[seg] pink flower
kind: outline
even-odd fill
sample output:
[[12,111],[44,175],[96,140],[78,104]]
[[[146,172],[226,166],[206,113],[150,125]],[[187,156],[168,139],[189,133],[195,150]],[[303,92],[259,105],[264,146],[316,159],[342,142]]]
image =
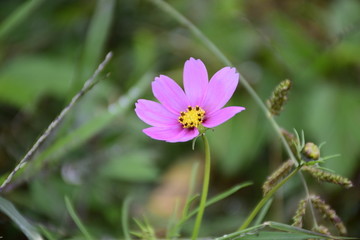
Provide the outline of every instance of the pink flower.
[[203,126],[207,128],[212,128],[223,123],[245,109],[244,107],[233,106],[223,108],[233,94],[238,84],[239,79],[239,75],[234,68],[229,67],[225,67],[215,73],[209,82],[206,68],[202,61],[191,58],[185,62],[183,78],[185,92],[176,82],[167,76],[161,75],[152,82],[152,89],[154,95],[160,103],[148,100],[140,99],[137,101],[135,111],[139,118],[148,124],[153,126],[142,130],[145,134],[154,139],[170,142],[184,142],[192,139],[199,135],[198,127]]

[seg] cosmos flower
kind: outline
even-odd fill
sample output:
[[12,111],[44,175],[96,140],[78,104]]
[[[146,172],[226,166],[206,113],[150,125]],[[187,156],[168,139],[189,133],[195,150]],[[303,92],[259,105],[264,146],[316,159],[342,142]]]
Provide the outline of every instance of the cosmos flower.
[[246,108],[242,107],[234,106],[223,108],[232,96],[239,82],[239,76],[235,68],[225,67],[215,73],[213,77],[209,81],[206,67],[201,60],[192,58],[185,62],[183,74],[184,91],[174,80],[162,74],[152,82],[152,90],[155,97],[161,103],[143,99],[139,99],[135,105],[135,111],[138,117],[146,123],[153,126],[142,130],[145,134],[154,139],[170,142],[186,142],[196,137],[200,134],[199,129],[212,128],[217,126],[225,122]]

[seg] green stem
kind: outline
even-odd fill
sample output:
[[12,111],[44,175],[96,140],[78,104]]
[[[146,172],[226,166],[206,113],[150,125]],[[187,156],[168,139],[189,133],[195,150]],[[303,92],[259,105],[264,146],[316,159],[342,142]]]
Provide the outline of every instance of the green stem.
[[316,228],[318,227],[318,223],[317,222],[315,213],[314,208],[310,199],[310,193],[306,183],[306,181],[302,173],[300,171],[300,178],[304,186],[305,191],[307,198],[308,203],[310,210],[311,217],[313,222],[313,226]]
[[94,239],[80,219],[75,211],[75,210],[70,200],[66,195],[65,198],[65,204],[69,214],[70,215],[72,219],[78,227],[81,232],[83,233],[85,239],[88,240],[92,240]]
[[204,142],[205,150],[205,162],[204,171],[203,186],[202,191],[199,208],[194,227],[192,236],[192,240],[196,240],[197,239],[201,224],[203,215],[206,205],[206,201],[208,192],[210,177],[210,168],[211,164],[210,149],[209,143],[204,133],[201,136]]
[[278,189],[282,186],[292,177],[299,171],[302,166],[303,165],[300,165],[294,169],[289,175],[280,182],[264,196],[261,200],[256,206],[239,229],[237,230],[239,231],[243,230],[249,226],[249,225],[255,217],[265,204],[274,194]]

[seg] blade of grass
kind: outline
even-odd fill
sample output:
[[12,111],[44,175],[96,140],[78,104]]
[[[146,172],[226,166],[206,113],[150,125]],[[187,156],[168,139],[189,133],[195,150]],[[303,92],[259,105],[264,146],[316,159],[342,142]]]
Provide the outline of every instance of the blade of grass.
[[254,233],[252,232],[246,234],[246,235],[241,237],[242,240],[291,240],[295,240],[314,239],[329,239],[327,236],[327,238],[323,236],[316,236],[311,234],[299,233],[278,232],[276,231],[262,231]]
[[[191,202],[192,201],[188,201],[191,199],[194,192],[195,187],[196,183],[196,179],[198,175],[199,164],[198,160],[196,163],[195,161],[192,167],[191,178],[190,177],[189,189],[187,197],[187,202]],[[188,208],[184,208],[184,210],[183,214],[186,215],[187,215]]]
[[171,217],[168,220],[166,231],[166,239],[171,239],[171,234],[170,234],[176,225],[177,225],[178,221],[177,219],[178,217],[179,208],[180,202],[178,197],[175,201],[175,206],[172,213]]
[[34,240],[39,240],[43,239],[41,235],[37,232],[36,228],[32,225],[22,216],[11,202],[1,197],[0,198],[0,210],[10,218],[21,230],[29,239]]
[[190,206],[189,206],[196,197],[197,196],[193,196],[196,183],[196,179],[198,174],[199,164],[199,162],[194,162],[193,167],[192,165],[191,179],[190,177],[189,189],[186,202],[187,202],[183,211],[183,216],[186,216],[188,212]]
[[76,78],[80,81],[74,82],[74,89],[78,89],[81,84],[83,79],[87,79],[91,73],[92,69],[94,69],[99,61],[104,50],[104,47],[107,40],[110,27],[112,22],[114,11],[115,0],[98,0],[96,6],[95,10],[88,28],[81,59]]
[[[241,189],[249,186],[252,185],[252,182],[246,182],[235,186],[228,190],[212,198],[207,201],[206,206],[207,207],[233,194]],[[189,213],[188,217],[190,217],[194,215],[198,210],[199,209],[196,209]]]
[[83,223],[82,223],[80,219],[77,215],[70,200],[66,195],[65,197],[65,201],[66,207],[72,219],[75,223],[84,236],[86,240],[91,240],[96,239],[92,237],[89,232],[85,227]]
[[6,19],[0,24],[0,41],[4,39],[7,35],[16,30],[18,25],[24,22],[36,9],[44,0],[32,0],[24,2],[21,6],[20,6]]
[[41,232],[45,237],[48,240],[57,240],[58,238],[59,237],[55,237],[51,232],[46,229],[46,227],[41,225],[40,227],[39,225],[39,228]]
[[[226,191],[208,200],[205,205],[207,207],[229,196],[243,188],[244,188],[253,184],[250,182],[245,182],[245,183],[238,185],[237,185]],[[190,212],[183,220],[179,222],[179,226],[183,224],[189,219],[195,215],[196,215],[199,209],[200,208],[196,208],[196,209]]]
[[258,225],[251,227],[247,228],[243,230],[228,234],[225,235],[221,237],[214,239],[217,240],[238,239],[250,233],[250,234],[259,232],[260,230],[266,227],[264,224],[260,224],[262,225]]
[[167,239],[170,239],[178,237],[182,227],[183,223],[185,223],[188,218],[188,212],[192,204],[196,199],[200,197],[200,194],[197,194],[187,199],[184,207],[183,212],[181,217],[176,224],[174,224],[172,228],[168,231],[167,235]]
[[187,218],[188,214],[190,208],[192,203],[198,198],[200,197],[200,194],[195,194],[197,195],[193,195],[191,198],[190,197],[187,201],[184,209],[183,216],[181,220],[185,218]]
[[267,213],[270,208],[271,205],[273,201],[273,198],[270,198],[263,207],[256,218],[254,222],[254,225],[258,225],[261,224]]
[[[267,240],[276,239],[307,239],[311,238],[316,239],[355,239],[348,237],[329,236],[319,233],[296,227],[289,225],[276,222],[265,222],[265,223],[251,227],[245,229],[237,232],[225,235],[215,239],[218,240],[245,239]],[[265,231],[264,232],[265,228],[269,228],[273,231]]]
[[186,201],[183,212],[181,217],[176,224],[174,224],[172,228],[168,231],[167,235],[167,239],[176,238],[181,230],[182,225],[187,219],[188,211],[191,205],[191,204],[201,195],[197,194],[193,196]]
[[124,201],[122,209],[122,227],[124,234],[125,240],[131,240],[131,237],[128,222],[129,216],[129,212],[130,204],[132,200],[132,198],[130,197],[126,197],[126,199]]
[[284,231],[291,233],[305,233],[314,236],[325,237],[329,239],[357,239],[355,238],[350,237],[334,236],[327,236],[320,233],[314,232],[301,228],[290,225],[285,224],[277,222],[269,221],[270,222],[266,222],[262,225],[268,226],[273,229]]
[[262,209],[267,202],[277,191],[279,189],[290,179],[297,173],[298,173],[301,168],[304,165],[298,165],[291,173],[274,186],[259,202],[254,208],[248,216],[244,222],[240,227],[239,230],[245,229],[249,226],[252,221]]
[[196,198],[199,197],[199,194],[193,195],[195,187],[197,174],[199,166],[199,162],[194,162],[192,169],[189,185],[189,189],[184,207],[182,213],[181,217],[178,222],[178,223],[173,226],[167,233],[167,238],[176,237],[181,230],[181,225],[179,225],[179,222],[185,221],[184,220],[188,214],[189,208],[190,210],[191,205]]
[[135,223],[137,224],[141,231],[140,233],[138,232],[131,232],[131,234],[140,238],[141,239],[153,240],[157,240],[156,235],[155,237],[155,232],[153,228],[150,224],[146,217],[144,215],[143,218],[144,223],[142,223],[138,220],[134,218]]

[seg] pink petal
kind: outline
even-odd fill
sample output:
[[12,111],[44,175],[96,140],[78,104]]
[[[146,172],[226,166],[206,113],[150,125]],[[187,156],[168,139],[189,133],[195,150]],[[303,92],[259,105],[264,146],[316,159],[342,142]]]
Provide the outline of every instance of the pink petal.
[[175,114],[179,115],[181,111],[184,111],[189,106],[189,102],[187,97],[182,89],[175,81],[168,77],[163,75],[159,75],[161,76],[155,78],[155,81],[152,82],[152,88],[154,95],[166,109]]
[[212,128],[221,124],[225,122],[231,118],[236,114],[246,109],[243,107],[239,107],[234,106],[230,107],[227,107],[219,110],[213,113],[206,117],[206,119],[202,125],[208,128]]
[[238,84],[239,78],[239,74],[237,73],[235,68],[225,67],[220,70],[214,74],[209,83],[206,95],[204,101],[202,105],[203,109],[205,110],[208,115],[223,107],[229,100],[233,94]]
[[181,133],[182,129],[181,127],[175,127],[171,128],[167,127],[151,127],[149,128],[143,129],[143,132],[150,137],[157,140],[161,140],[165,141],[167,140],[175,137]]
[[183,74],[184,87],[186,95],[189,99],[191,106],[201,105],[204,96],[208,85],[208,77],[207,70],[204,64],[200,59],[196,60],[193,58],[191,58],[185,62]]
[[138,117],[143,121],[148,124],[152,126],[156,126],[161,127],[177,125],[179,124],[177,120],[178,116],[170,112],[166,109],[160,104],[156,102],[142,99],[139,99],[137,103],[135,103],[136,109],[135,107],[135,111]]
[[183,128],[182,132],[174,138],[167,140],[169,142],[185,142],[193,139],[200,134],[197,128],[188,128],[190,129]]
[[171,128],[163,127],[152,127],[144,129],[143,130],[144,133],[150,137],[157,140],[161,140],[171,142],[184,142],[190,140],[198,135],[198,130],[196,129],[185,129],[181,127],[183,126],[180,126],[176,127],[169,127]]

